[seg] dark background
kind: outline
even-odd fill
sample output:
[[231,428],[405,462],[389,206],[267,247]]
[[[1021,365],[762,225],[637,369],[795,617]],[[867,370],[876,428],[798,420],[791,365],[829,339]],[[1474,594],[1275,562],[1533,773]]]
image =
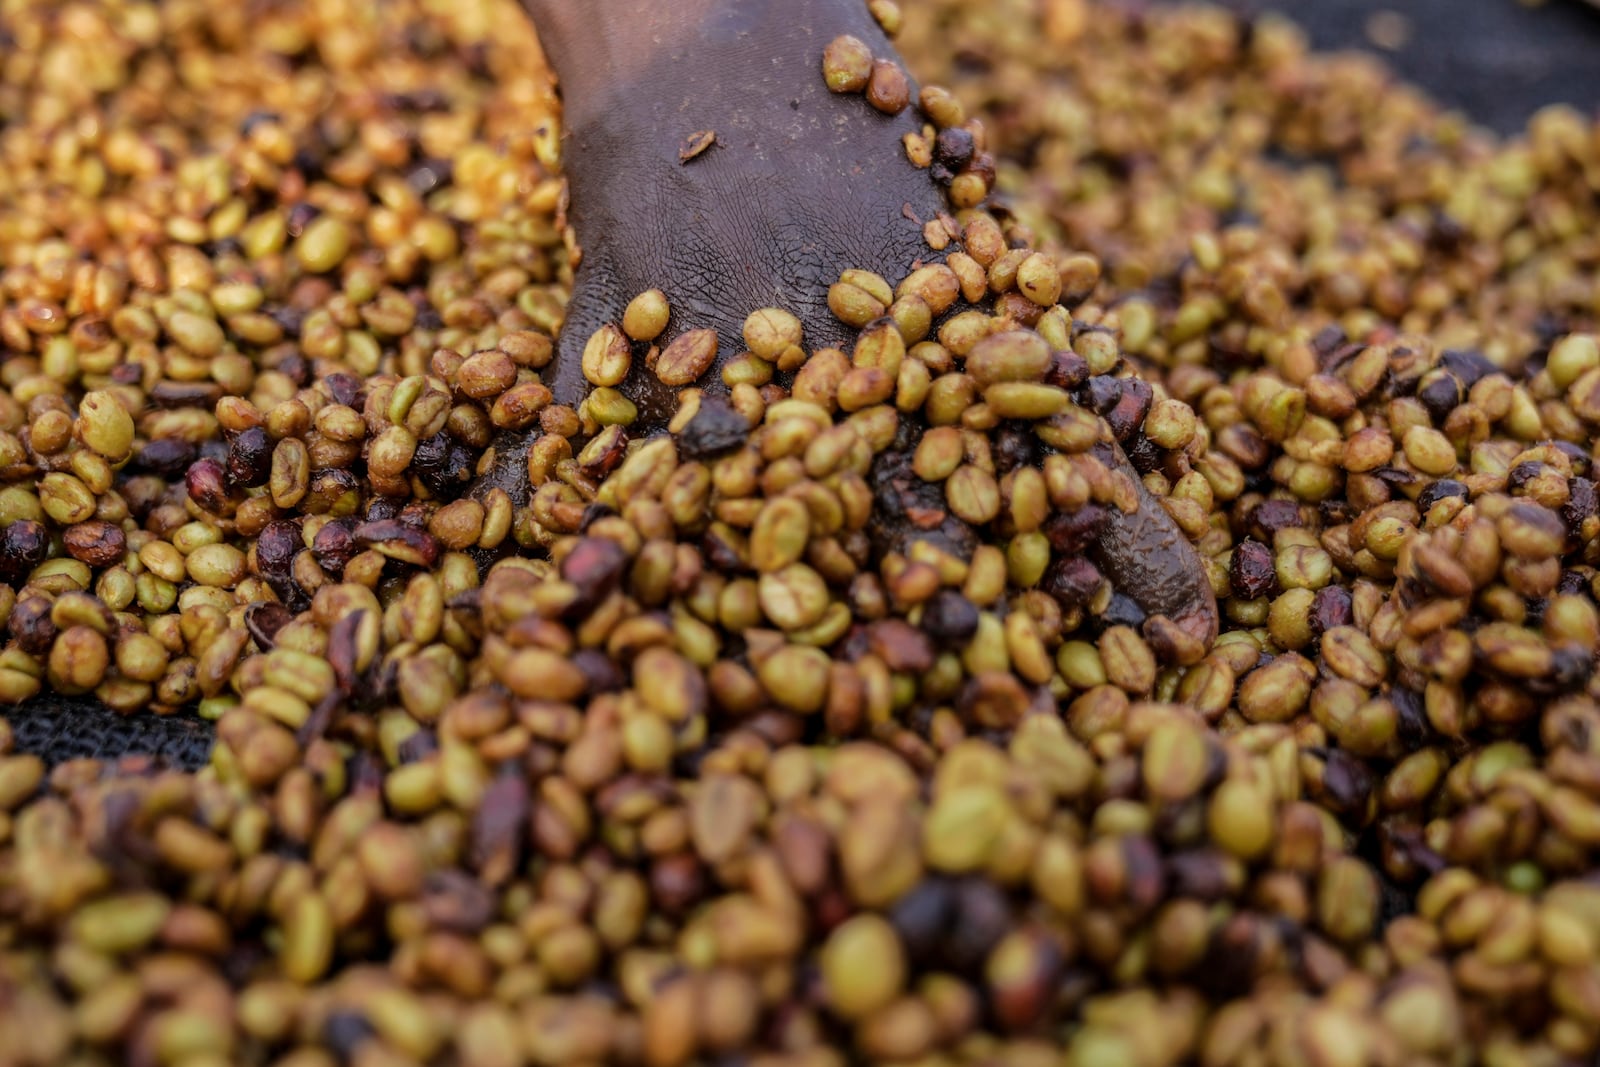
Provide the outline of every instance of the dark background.
[[[1549,103],[1566,102],[1593,116],[1600,101],[1600,11],[1583,0],[1548,0],[1539,7],[1527,7],[1515,0],[1217,0],[1240,13],[1281,12],[1304,26],[1318,49],[1361,48],[1382,55],[1403,78],[1428,90],[1437,101],[1461,109],[1476,121],[1504,133],[1517,133],[1532,113]],[[1369,19],[1380,11],[1394,12],[1409,26],[1406,42],[1398,51],[1375,47],[1368,33]]]

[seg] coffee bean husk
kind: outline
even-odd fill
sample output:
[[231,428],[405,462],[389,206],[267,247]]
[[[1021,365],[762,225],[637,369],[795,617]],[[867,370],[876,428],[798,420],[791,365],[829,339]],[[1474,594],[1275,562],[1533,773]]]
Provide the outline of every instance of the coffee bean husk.
[[[722,364],[663,279],[596,343],[594,392],[576,409],[553,404],[547,374],[571,289],[574,241],[562,226],[558,98],[515,4],[223,6],[170,0],[160,5],[22,3],[8,10],[0,205],[0,637],[0,1062],[26,1064],[648,1063],[1531,1064],[1589,1061],[1600,1046],[1600,895],[1590,877],[1600,836],[1594,445],[1600,398],[1592,275],[1599,141],[1592,120],[1558,106],[1502,141],[1435,107],[1368,58],[1317,56],[1283,20],[1061,0],[874,4],[921,89],[889,58],[816,41],[818,76],[886,111],[915,106],[926,127],[900,147],[949,192],[949,215],[927,221],[928,259],[893,276],[847,268],[828,295],[853,344],[814,350],[785,308],[738,309],[749,349]],[[1223,633],[1208,647],[1156,623],[1086,555],[1111,518],[1158,505],[1195,548],[1220,606]],[[215,747],[196,769],[148,755],[80,759],[30,747],[39,695],[90,699],[129,721],[214,722]],[[481,486],[499,429],[533,429],[526,501]],[[681,391],[671,425],[645,428],[620,384],[633,360]]]

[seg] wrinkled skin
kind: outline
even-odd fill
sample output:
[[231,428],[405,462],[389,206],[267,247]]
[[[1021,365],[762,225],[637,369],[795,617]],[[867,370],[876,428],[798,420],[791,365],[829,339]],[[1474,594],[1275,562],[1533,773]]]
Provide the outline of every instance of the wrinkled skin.
[[[880,55],[891,47],[859,0],[770,0],[662,5],[602,2],[598,8],[648,8],[609,20],[586,17],[576,38],[545,27],[567,21],[549,9],[574,10],[572,0],[533,0],[536,25],[551,45],[570,133],[563,149],[570,178],[570,216],[584,255],[562,340],[562,354],[575,356],[594,329],[617,318],[634,293],[662,287],[674,307],[674,328],[713,327],[723,339],[722,356],[738,354],[741,323],[750,309],[782,305],[802,317],[810,346],[841,344],[854,334],[826,311],[826,290],[844,268],[865,266],[897,279],[920,257],[930,257],[916,220],[933,218],[943,206],[936,188],[895,150],[900,138],[921,125],[910,107],[892,118],[825,89],[817,61],[823,47],[837,33],[854,33]],[[675,398],[647,369],[637,365],[627,388],[648,422],[671,416]],[[587,389],[575,358],[562,358],[551,383],[558,403],[577,403]],[[715,146],[685,163],[679,149],[690,134],[715,130]],[[603,37],[591,32],[603,20]]]
[[[844,268],[865,268],[897,281],[918,263],[939,259],[922,241],[921,224],[945,208],[938,187],[906,160],[899,139],[922,124],[914,107],[889,118],[857,96],[830,94],[819,73],[822,48],[838,34],[854,34],[880,58],[896,55],[861,0],[698,0],[670,5],[632,0],[525,0],[562,87],[568,136],[563,149],[570,190],[570,219],[584,254],[548,381],[558,402],[577,405],[587,390],[578,358],[592,331],[619,318],[631,296],[652,287],[664,290],[674,311],[664,343],[681,329],[712,327],[720,337],[718,363],[702,381],[716,389],[721,362],[742,352],[741,326],[747,312],[766,305],[786,307],[802,319],[807,347],[849,344],[854,331],[836,321],[825,306],[828,287]],[[1156,501],[1141,490],[1141,508],[1133,515],[1116,514],[1094,555],[1111,580],[1153,616],[1167,616],[1202,646],[1216,636],[1218,621],[1214,599],[1197,555]],[[671,394],[639,360],[622,389],[641,409],[636,431],[660,430],[676,408]],[[488,480],[525,499],[525,435],[507,434],[497,442],[497,465]],[[897,548],[922,535],[964,555],[976,540],[952,518],[931,532],[892,528],[875,530],[880,549]],[[691,133],[715,130],[716,146],[685,163],[679,150]],[[1122,470],[1139,480],[1118,452]]]

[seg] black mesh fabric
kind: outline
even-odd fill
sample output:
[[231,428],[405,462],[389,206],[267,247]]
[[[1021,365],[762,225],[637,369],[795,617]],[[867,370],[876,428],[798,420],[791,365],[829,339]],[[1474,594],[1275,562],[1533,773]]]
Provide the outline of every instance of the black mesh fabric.
[[92,698],[70,698],[46,694],[18,706],[0,708],[12,727],[16,751],[38,755],[50,766],[84,757],[113,760],[128,754],[154,757],[169,765],[192,770],[206,765],[213,739],[212,724],[191,714],[161,716],[142,712],[126,715],[113,711]]

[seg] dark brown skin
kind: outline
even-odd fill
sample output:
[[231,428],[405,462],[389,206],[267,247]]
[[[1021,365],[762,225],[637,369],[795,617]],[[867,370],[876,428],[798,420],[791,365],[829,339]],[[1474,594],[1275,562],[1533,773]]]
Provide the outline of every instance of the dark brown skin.
[[[1156,498],[1147,491],[1119,447],[1116,451],[1118,466],[1137,485],[1141,504],[1133,514],[1112,509],[1108,527],[1090,554],[1116,587],[1135,600],[1154,621],[1170,619],[1185,634],[1196,641],[1201,655],[1217,636],[1220,622],[1217,605],[1203,566],[1192,545],[1183,536]],[[1184,659],[1198,658],[1193,645],[1186,651],[1172,649],[1168,652]]]
[[[896,279],[932,252],[922,243],[920,220],[932,219],[943,207],[937,188],[902,158],[898,139],[921,125],[910,107],[891,119],[855,98],[828,93],[820,75],[820,51],[838,33],[855,34],[880,55],[893,50],[860,0],[695,0],[670,4],[617,0],[581,5],[568,0],[528,0],[562,87],[568,136],[563,147],[570,192],[569,215],[584,253],[560,350],[575,357],[593,330],[619,318],[629,298],[648,288],[663,288],[673,308],[673,329],[712,327],[719,332],[724,357],[738,354],[745,314],[762,306],[784,306],[803,319],[809,347],[845,343],[855,332],[834,320],[826,308],[826,290],[844,267],[867,267]],[[627,389],[649,424],[671,418],[676,398],[648,369],[637,365]],[[576,358],[559,360],[550,383],[558,403],[577,403],[587,390]],[[679,155],[686,138],[703,129],[716,132],[715,145],[687,162]]]
[[[854,331],[833,319],[826,306],[827,289],[844,268],[865,268],[895,282],[919,263],[939,259],[922,241],[921,224],[945,208],[938,187],[905,159],[900,138],[922,124],[913,107],[889,118],[857,96],[829,93],[819,72],[822,48],[840,33],[857,36],[880,58],[899,58],[861,0],[697,0],[669,4],[639,0],[525,0],[561,85],[569,135],[564,145],[572,224],[583,252],[569,313],[548,378],[558,402],[576,405],[588,391],[579,366],[582,347],[595,329],[617,320],[635,293],[663,289],[674,311],[663,345],[681,329],[713,327],[721,340],[718,363],[703,381],[717,389],[721,362],[742,352],[741,329],[746,313],[762,306],[784,306],[802,318],[808,348],[850,344]],[[1165,616],[1192,639],[1186,659],[1218,633],[1217,608],[1199,557],[1154,498],[1141,491],[1141,507],[1132,515],[1117,514],[1094,555],[1110,579],[1152,616]],[[636,432],[660,432],[676,407],[672,393],[638,360],[623,390],[641,409]],[[524,500],[527,436],[509,433],[496,443],[498,461],[488,480]],[[924,535],[955,551],[969,551],[976,538],[953,517],[936,530],[878,529],[880,551]],[[684,141],[702,129],[716,131],[716,146],[686,163],[679,157]],[[1121,469],[1139,480],[1118,450]]]

